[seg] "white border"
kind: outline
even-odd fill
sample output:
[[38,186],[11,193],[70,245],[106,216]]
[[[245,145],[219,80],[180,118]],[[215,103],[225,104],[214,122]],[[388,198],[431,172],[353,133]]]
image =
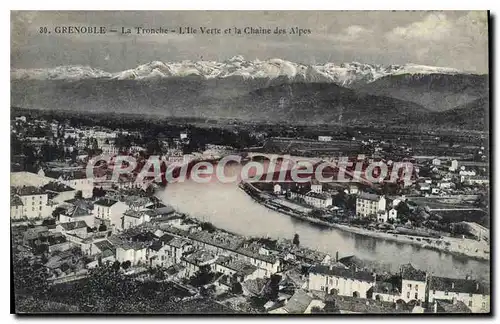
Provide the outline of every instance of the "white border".
[[[6,1],[0,5],[6,9],[1,11],[1,35],[4,50],[0,53],[3,63],[1,96],[3,103],[0,110],[1,116],[1,127],[3,146],[7,151],[1,162],[1,188],[0,196],[4,224],[0,228],[2,232],[3,246],[1,253],[2,267],[0,267],[3,291],[1,301],[2,309],[1,313],[2,319],[9,323],[20,319],[8,314],[10,310],[10,269],[9,262],[10,258],[9,203],[8,195],[10,178],[10,134],[9,130],[10,100],[10,63],[10,30],[10,10],[317,10],[481,10],[490,9],[492,14],[499,13],[497,1],[478,0],[466,2],[460,2],[448,0],[420,0],[412,2],[394,1],[333,1],[275,1],[267,0],[239,1],[210,1],[206,0],[170,1],[158,1],[142,0],[138,2],[134,1],[87,0],[83,1],[42,1],[26,0],[21,3]],[[374,324],[383,323],[389,319],[417,321],[424,320],[421,318],[399,318],[395,316],[384,318],[365,318]],[[121,322],[122,318],[99,318],[70,319],[77,321],[91,321],[97,323]],[[478,318],[440,318],[443,322],[476,320]],[[350,319],[326,318],[314,319],[315,322],[339,321],[343,322]],[[178,318],[149,318],[147,320],[176,322],[182,320]],[[255,319],[246,318],[240,320],[253,321],[273,320],[277,318],[264,318],[260,317]],[[500,192],[495,189],[495,197],[490,200],[500,203]],[[493,184],[500,183],[499,171],[494,176]],[[495,233],[499,233],[500,221],[495,221]],[[496,130],[495,142],[500,144],[499,137],[500,131]],[[495,163],[495,170],[500,170],[500,162],[496,158]],[[234,321],[234,318],[214,318],[223,321]],[[193,318],[184,318],[183,323],[198,320]],[[301,318],[294,318],[300,321],[309,322],[313,319]],[[425,321],[432,323],[439,318],[426,318]],[[145,319],[133,317],[130,321],[139,322]],[[495,279],[499,280],[498,272],[500,268],[494,267],[496,274]],[[495,304],[493,309],[498,310],[498,299],[494,298]],[[494,33],[495,43],[498,47],[498,34]],[[49,317],[38,321],[51,321],[55,318]],[[495,115],[495,123],[500,117],[498,111]],[[495,93],[498,93],[498,83],[495,83]],[[491,72],[497,76],[497,69]],[[498,260],[497,252],[494,260]],[[496,22],[498,24],[498,16]]]

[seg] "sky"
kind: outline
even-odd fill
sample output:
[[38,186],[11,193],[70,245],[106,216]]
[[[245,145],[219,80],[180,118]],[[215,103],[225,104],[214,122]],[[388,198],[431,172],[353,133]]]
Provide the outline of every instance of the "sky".
[[[314,64],[354,62],[389,65],[409,63],[456,68],[460,70],[479,73],[488,73],[488,24],[486,11],[267,11],[36,11],[11,11],[11,68],[45,68],[66,65],[82,65],[113,72],[129,69],[152,61],[175,62],[185,60],[211,60],[222,61],[241,54],[246,60],[279,58],[305,64]],[[288,31],[285,35],[180,35],[176,34],[158,35],[141,35],[113,33],[104,35],[58,34],[54,32],[54,26],[103,26],[116,29],[137,27],[152,28],[206,27],[223,29],[237,27],[269,28],[273,30],[277,27]],[[292,27],[310,29],[311,34],[299,36],[288,33]],[[40,34],[40,27],[47,27],[51,34]]]

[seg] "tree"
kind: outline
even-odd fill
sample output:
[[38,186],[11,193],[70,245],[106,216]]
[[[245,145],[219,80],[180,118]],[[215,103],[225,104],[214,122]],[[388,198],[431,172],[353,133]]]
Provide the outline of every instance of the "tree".
[[233,283],[232,287],[231,292],[235,294],[241,294],[243,292],[241,283],[240,283],[236,281],[236,282]]
[[210,272],[210,267],[207,265],[203,266],[200,266],[199,269],[190,280],[191,285],[198,287],[206,285],[211,282],[212,278],[213,278],[214,274]]
[[112,266],[112,268],[115,272],[119,270],[121,265],[119,261],[115,261]]
[[201,227],[203,231],[207,231],[211,233],[215,231],[216,231],[216,227],[212,224],[209,222],[203,222],[202,224],[201,222]]
[[130,269],[131,263],[129,260],[126,261],[121,264],[121,267],[125,270],[127,270],[129,267]]
[[297,246],[299,246],[300,242],[299,234],[296,233],[294,236],[293,240],[293,244]]

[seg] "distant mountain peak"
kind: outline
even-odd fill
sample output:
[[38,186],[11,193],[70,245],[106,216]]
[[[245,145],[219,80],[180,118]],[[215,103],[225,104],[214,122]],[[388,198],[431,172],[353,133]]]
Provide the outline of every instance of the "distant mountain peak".
[[448,74],[464,73],[456,69],[444,67],[436,67],[416,64],[396,65],[385,66],[356,62],[336,64],[332,63],[309,65],[297,63],[278,58],[263,60],[256,59],[252,61],[247,60],[241,55],[236,55],[222,62],[210,61],[194,61],[186,60],[179,62],[172,62],[152,61],[138,66],[134,68],[115,73],[111,73],[85,66],[64,66],[42,69],[12,69],[11,74],[11,79],[30,79],[45,80],[64,79],[73,80],[99,78],[106,78],[122,80],[143,80],[161,78],[195,76],[206,79],[236,77],[247,79],[266,79],[271,80],[284,77],[290,81],[307,82],[328,82],[346,86],[369,83],[388,75],[415,74],[429,74],[433,73]]

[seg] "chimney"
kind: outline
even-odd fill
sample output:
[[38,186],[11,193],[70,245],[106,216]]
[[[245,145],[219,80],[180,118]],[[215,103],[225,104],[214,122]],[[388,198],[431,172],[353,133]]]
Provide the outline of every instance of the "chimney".
[[339,260],[339,253],[337,250],[336,255],[336,262],[340,261]]
[[476,290],[479,290],[479,284],[477,281],[476,286]]
[[455,287],[454,282],[452,282],[451,287],[453,289],[454,289],[454,285]]

